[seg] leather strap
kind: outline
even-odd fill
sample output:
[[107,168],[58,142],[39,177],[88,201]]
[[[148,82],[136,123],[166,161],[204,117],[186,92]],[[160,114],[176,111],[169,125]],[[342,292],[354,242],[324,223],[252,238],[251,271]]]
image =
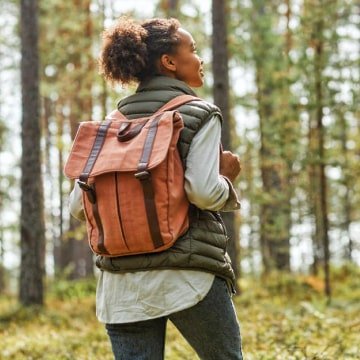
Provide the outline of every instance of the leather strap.
[[184,94],[185,95],[180,95],[174,98],[165,104],[159,109],[155,112],[153,116],[155,116],[162,112],[172,110],[177,108],[182,105],[191,101],[197,100],[201,100],[201,99],[195,96]]
[[89,156],[87,160],[86,164],[79,178],[79,180],[83,183],[87,184],[88,179],[91,172],[94,166],[98,156],[104,143],[108,129],[112,121],[108,119],[105,121],[99,126],[94,143]]
[[[173,110],[177,108],[183,104],[195,100],[201,100],[200,98],[190,95],[185,94],[176,97],[171,100],[165,104],[152,115],[149,119],[150,119],[165,111]],[[130,124],[130,122],[123,124],[120,128],[117,136],[119,142],[125,142],[133,138],[139,134],[144,126],[146,125],[147,121],[142,122],[144,123],[140,123],[134,126],[131,130],[127,130]],[[119,110],[113,110],[107,117],[107,119],[118,120],[128,120]]]
[[98,209],[98,206],[96,202],[92,204],[92,210],[95,221],[97,226],[98,232],[97,246],[99,251],[103,254],[108,254],[108,252],[105,246],[104,241],[104,233],[102,224]]
[[200,100],[199,98],[189,95],[180,95],[164,105],[150,117],[151,124],[149,127],[142,154],[138,164],[137,172],[134,176],[140,180],[143,190],[144,198],[148,224],[154,248],[157,248],[163,246],[163,241],[158,220],[155,202],[155,196],[151,178],[151,174],[147,169],[160,120],[163,114],[163,112],[173,110],[186,103],[195,100]]
[[121,235],[125,245],[128,251],[130,251],[130,249],[127,243],[126,238],[124,235],[124,231],[122,218],[120,208],[120,198],[119,193],[120,195],[119,187],[121,183],[120,182],[118,178],[119,174],[118,172],[115,172],[114,178],[116,195],[116,203],[117,211],[119,222]]
[[119,120],[128,120],[121,112],[116,109],[111,112],[111,113],[106,116],[105,120],[112,120],[110,121]]
[[[157,110],[152,116],[155,116],[162,112],[172,110],[177,108],[182,105],[191,101],[200,100],[202,99],[200,98],[192,95],[184,94],[185,95],[180,95],[172,99]],[[116,109],[111,112],[106,118],[106,119],[117,120],[128,120],[120,111]]]
[[99,232],[98,241],[97,245],[100,252],[104,254],[109,254],[104,244],[104,235],[103,228],[100,216],[98,211],[98,207],[96,199],[95,185],[93,184],[89,185],[87,182],[91,171],[95,163],[103,145],[105,140],[107,131],[111,123],[111,119],[108,119],[100,125],[98,129],[94,143],[84,168],[79,178],[78,183],[82,190],[86,192],[88,199],[92,205],[92,210],[95,221]]
[[[125,142],[132,139],[133,138],[138,135],[146,124],[146,122],[142,122],[144,123],[140,123],[134,126],[131,130],[127,131],[128,126],[123,127],[126,129],[124,129],[120,128],[117,135],[117,138],[119,142]],[[129,123],[125,123],[123,124],[130,125],[130,121]]]
[[159,122],[162,116],[162,114],[160,114],[155,117],[152,121],[148,129],[147,137],[146,137],[141,157],[139,161],[137,170],[142,171],[146,170],[149,162],[154,143],[154,142],[158,128]]
[[[98,205],[96,201],[92,204],[92,210],[98,231],[98,235],[97,244],[98,250],[103,254],[108,254],[108,252],[105,246],[104,241],[104,234],[102,222],[100,216],[98,209]],[[95,184],[92,184],[94,192],[95,194]]]
[[154,199],[155,197],[153,186],[150,173],[149,177],[145,179],[140,179],[143,190],[145,206],[147,217],[148,224],[154,248],[162,247],[164,244],[161,234],[157,214],[155,203]]
[[137,172],[135,175],[136,178],[140,180],[142,186],[144,197],[145,207],[147,216],[148,224],[154,248],[158,248],[164,244],[162,238],[160,229],[158,221],[157,212],[155,202],[155,196],[150,172],[147,169],[157,131],[159,122],[163,114],[159,114],[152,121],[149,127],[142,154],[138,164]]

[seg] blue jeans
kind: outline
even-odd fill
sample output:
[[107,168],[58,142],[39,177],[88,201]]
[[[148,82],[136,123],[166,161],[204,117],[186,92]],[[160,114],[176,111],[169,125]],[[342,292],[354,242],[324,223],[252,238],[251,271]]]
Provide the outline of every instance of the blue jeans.
[[106,324],[106,328],[111,341],[113,352],[116,360],[164,360],[164,354],[166,323],[168,319],[172,322],[197,353],[201,359],[210,360],[242,360],[240,330],[235,311],[227,287],[226,282],[222,279],[215,277],[212,287],[204,299],[191,308],[160,318],[132,323],[116,324]]

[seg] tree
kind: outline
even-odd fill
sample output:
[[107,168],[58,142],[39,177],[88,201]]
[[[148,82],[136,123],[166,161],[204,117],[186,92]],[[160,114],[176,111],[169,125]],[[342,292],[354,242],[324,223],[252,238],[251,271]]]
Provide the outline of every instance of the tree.
[[45,233],[43,213],[43,193],[42,186],[40,140],[41,136],[39,114],[39,69],[38,46],[38,9],[36,0],[21,0],[21,18],[20,22],[21,44],[21,73],[22,95],[22,130],[21,137],[22,143],[21,176],[21,213],[20,217],[21,247],[20,289],[19,296],[20,302],[24,305],[43,304],[44,291],[43,286],[45,243]]
[[[58,185],[58,196],[59,216],[51,220],[52,229],[56,226],[58,230],[54,237],[54,259],[57,272],[66,270],[71,278],[85,277],[93,275],[93,257],[87,241],[84,225],[72,217],[64,216],[65,212],[63,208],[66,203],[64,191],[64,177],[62,173],[63,167],[66,129],[70,128],[70,137],[74,139],[79,122],[91,120],[93,111],[93,96],[92,91],[94,87],[96,70],[92,52],[93,40],[93,22],[89,0],[80,0],[73,3],[66,3],[56,0],[41,3],[43,29],[41,47],[42,61],[43,99],[45,132],[51,123],[56,128],[55,143],[57,154],[58,172],[52,182]],[[100,101],[104,114],[106,105],[106,99],[104,95]],[[55,20],[50,15],[56,12],[57,16]],[[73,40],[77,38],[76,47]],[[50,43],[52,48],[49,52]]]
[[325,148],[327,131],[324,125],[324,112],[326,107],[330,100],[326,85],[328,80],[324,73],[329,64],[329,41],[326,35],[326,30],[329,30],[326,23],[331,20],[331,28],[333,23],[336,10],[335,4],[331,1],[313,0],[308,0],[304,2],[303,14],[303,27],[308,30],[304,33],[304,41],[305,51],[304,55],[306,63],[304,74],[306,75],[304,81],[307,85],[308,97],[308,103],[307,110],[309,118],[308,127],[308,154],[307,165],[309,180],[309,190],[310,208],[314,221],[314,268],[317,272],[320,261],[324,268],[325,280],[325,293],[329,298],[331,294],[329,260],[330,262],[329,235],[328,204],[328,181],[326,176],[325,169],[328,164],[327,153]]
[[[212,21],[213,27],[212,40],[212,44],[213,62],[212,60],[214,82],[213,89],[214,102],[221,110],[223,116],[222,137],[222,142],[224,149],[232,151],[231,136],[231,125],[230,104],[228,54],[227,23],[227,13],[226,11],[227,1],[217,0],[212,0]],[[239,277],[240,269],[238,257],[239,239],[238,232],[235,227],[235,215],[232,211],[223,214],[225,224],[230,240],[228,247],[228,251],[233,265],[236,277]]]
[[[2,221],[0,219],[0,294],[2,293],[5,287],[5,277],[4,256],[4,233],[3,229],[4,225]],[[0,116],[0,154],[3,149],[4,140],[7,129]],[[2,178],[3,174],[0,173],[0,214],[3,212],[4,208],[4,199],[6,198],[6,194],[4,190],[3,189],[2,182]],[[0,166],[1,164],[1,157],[0,159]]]
[[[20,10],[18,1],[12,0],[0,0],[0,13],[3,14],[0,23],[0,128],[0,293],[5,290],[7,283],[7,270],[5,262],[6,258],[6,251],[13,251],[12,245],[17,248],[18,216],[15,216],[13,221],[9,221],[9,217],[6,215],[13,213],[14,209],[19,207],[20,201],[20,196],[15,200],[10,189],[16,190],[20,186],[18,177],[11,164],[17,163],[18,153],[13,148],[13,143],[16,133],[13,128],[15,119],[12,117],[10,122],[8,117],[14,113],[13,108],[8,106],[10,101],[13,105],[20,103],[20,98],[19,94],[20,86],[17,82],[19,71],[19,62],[14,60],[14,54],[19,52],[20,43],[17,19],[19,18]],[[11,245],[9,239],[17,239]]]
[[161,0],[159,5],[162,11],[169,17],[178,17],[179,13],[179,0]]
[[[360,118],[356,113],[359,109],[358,102],[359,95],[358,86],[358,57],[360,47],[352,46],[350,53],[344,54],[341,50],[344,43],[358,44],[354,32],[347,33],[346,29],[359,25],[359,18],[353,17],[352,14],[359,13],[360,7],[355,1],[337,3],[332,8],[332,25],[328,36],[332,51],[329,57],[329,66],[332,70],[327,89],[330,99],[329,108],[333,109],[334,124],[328,131],[336,146],[332,146],[327,152],[331,164],[341,170],[341,177],[337,179],[328,179],[329,217],[333,212],[340,213],[334,225],[341,230],[340,237],[344,249],[343,254],[348,261],[355,262],[356,258],[355,254],[357,246],[356,238],[351,230],[353,223],[358,217],[357,210],[359,206],[359,192],[357,188],[359,176],[359,168],[356,154],[359,150],[355,148],[360,145],[359,140],[359,127],[355,120]],[[349,90],[346,98],[342,94],[345,85]]]
[[[290,268],[290,240],[291,214],[289,180],[292,159],[289,155],[289,144],[293,138],[292,129],[285,126],[291,122],[289,110],[289,84],[284,74],[288,73],[283,54],[284,50],[283,39],[274,30],[277,19],[275,13],[270,4],[255,0],[252,4],[251,30],[252,38],[252,49],[257,91],[256,95],[261,143],[260,150],[260,167],[263,186],[263,195],[261,200],[260,221],[260,240],[262,251],[263,263],[266,271],[273,269],[286,270]],[[288,156],[289,163],[285,162]]]
[[[71,132],[71,138],[74,139],[79,122],[92,119],[93,102],[91,93],[95,72],[94,63],[91,50],[93,37],[92,36],[93,27],[90,9],[90,0],[76,1],[75,12],[83,20],[81,25],[73,28],[74,36],[81,38],[78,49],[69,56],[68,61],[73,64],[74,70],[72,76],[74,88],[74,92],[79,95],[66,98],[70,106],[70,113],[69,117]],[[62,258],[65,266],[72,265],[71,278],[77,278],[84,277],[93,275],[93,260],[92,253],[89,247],[86,234],[83,230],[83,224],[79,225],[78,221],[71,217],[69,230],[65,245],[62,249]]]

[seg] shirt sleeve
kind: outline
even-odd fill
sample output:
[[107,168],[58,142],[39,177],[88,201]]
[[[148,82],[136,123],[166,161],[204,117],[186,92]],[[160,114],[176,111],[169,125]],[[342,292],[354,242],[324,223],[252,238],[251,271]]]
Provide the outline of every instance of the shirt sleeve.
[[193,139],[188,153],[185,174],[185,190],[189,201],[201,209],[215,211],[230,211],[240,209],[240,204],[237,195],[230,181],[219,173],[220,155],[221,121],[218,115],[214,115],[200,130]]
[[81,221],[85,221],[85,215],[83,206],[82,195],[82,191],[79,186],[77,182],[75,180],[75,184],[73,189],[70,194],[69,199],[69,210],[71,215],[77,219]]

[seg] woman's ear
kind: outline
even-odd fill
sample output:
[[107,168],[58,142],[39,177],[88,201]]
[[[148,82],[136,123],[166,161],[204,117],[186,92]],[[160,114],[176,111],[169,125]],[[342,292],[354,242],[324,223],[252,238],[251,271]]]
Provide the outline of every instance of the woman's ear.
[[176,67],[175,63],[173,59],[170,55],[166,54],[163,54],[160,59],[160,64],[164,69],[168,71],[174,72],[176,71]]

